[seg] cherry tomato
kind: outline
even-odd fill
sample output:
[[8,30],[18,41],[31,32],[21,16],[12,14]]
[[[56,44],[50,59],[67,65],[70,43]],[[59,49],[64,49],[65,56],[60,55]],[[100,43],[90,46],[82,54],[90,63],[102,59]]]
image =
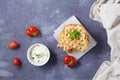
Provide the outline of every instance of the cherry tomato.
[[10,41],[8,44],[8,48],[13,49],[17,48],[19,46],[18,42],[14,41]]
[[77,61],[74,57],[70,56],[65,56],[64,59],[64,64],[65,64],[69,67],[75,66],[74,65],[78,62]]
[[26,34],[31,37],[35,37],[39,36],[40,32],[39,29],[34,26],[30,26],[26,31]]
[[20,59],[16,58],[14,58],[13,61],[14,66],[18,68],[19,66],[20,68],[21,63]]

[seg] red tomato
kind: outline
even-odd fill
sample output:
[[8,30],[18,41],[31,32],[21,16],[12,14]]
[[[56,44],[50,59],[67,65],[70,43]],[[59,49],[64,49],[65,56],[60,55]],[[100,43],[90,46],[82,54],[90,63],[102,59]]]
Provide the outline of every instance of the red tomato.
[[26,31],[26,34],[31,37],[35,37],[39,36],[40,32],[39,29],[34,26],[30,26]]
[[21,62],[18,58],[14,58],[13,61],[13,65],[14,63],[15,67],[18,67],[16,68],[20,67],[21,63]]
[[74,57],[70,56],[65,56],[64,59],[64,64],[65,64],[69,67],[75,66],[74,65],[78,62],[77,61]]
[[10,49],[14,49],[18,47],[19,46],[18,42],[14,41],[10,41],[8,44],[8,46]]

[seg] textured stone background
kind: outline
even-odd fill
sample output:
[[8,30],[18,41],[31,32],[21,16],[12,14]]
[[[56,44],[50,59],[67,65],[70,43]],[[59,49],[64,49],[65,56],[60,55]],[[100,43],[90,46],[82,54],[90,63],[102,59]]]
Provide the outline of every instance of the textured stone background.
[[[109,59],[110,54],[110,50],[107,44],[107,39],[105,30],[102,28],[102,24],[95,22],[89,18],[89,11],[92,4],[95,0],[0,0],[0,80],[91,80],[97,70],[102,62]],[[78,18],[86,28],[88,31],[95,39],[98,43],[97,46],[90,51],[78,61],[78,63],[75,67],[71,68],[67,68],[63,63],[63,57],[67,54],[61,50],[63,49],[61,49],[56,47],[57,42],[56,41],[52,35],[53,35],[54,28],[55,29],[62,23],[67,19],[73,15],[76,15]],[[49,62],[44,66],[40,67],[36,67],[32,65],[27,61],[26,54],[27,50],[29,46],[35,43],[39,43],[39,42],[44,44],[48,46],[51,52],[51,57]],[[30,25],[34,25],[38,27],[41,31],[41,36],[35,38],[31,38],[26,36],[25,31]],[[15,50],[11,50],[6,47],[6,45],[10,40],[15,40],[19,42],[21,47]],[[17,69],[13,66],[12,61],[14,57],[17,57],[21,59],[22,63],[22,67],[19,69]]]

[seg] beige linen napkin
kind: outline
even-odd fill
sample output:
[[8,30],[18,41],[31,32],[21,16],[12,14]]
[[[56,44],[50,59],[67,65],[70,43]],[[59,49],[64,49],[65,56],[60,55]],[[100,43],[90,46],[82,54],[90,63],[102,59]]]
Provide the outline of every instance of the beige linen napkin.
[[94,76],[93,80],[120,80],[120,57],[118,57],[113,63],[107,62],[105,61],[101,66],[98,71],[98,73]]
[[111,61],[106,61],[102,63],[104,64],[102,64],[97,72],[94,77],[93,80],[120,80],[120,63],[119,59],[120,55],[120,0],[98,0],[94,3],[93,4],[91,8],[90,15],[91,20],[92,19],[98,21],[102,23],[103,23],[103,27],[106,29],[108,40],[107,38],[108,42],[108,43],[111,48]]

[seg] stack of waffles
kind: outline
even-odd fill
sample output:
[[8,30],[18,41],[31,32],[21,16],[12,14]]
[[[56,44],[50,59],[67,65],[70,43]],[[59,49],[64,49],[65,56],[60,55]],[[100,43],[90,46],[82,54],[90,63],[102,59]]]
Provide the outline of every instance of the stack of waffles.
[[[68,52],[66,53],[71,53],[75,51],[85,52],[87,50],[90,40],[89,42],[89,37],[87,32],[85,28],[80,24],[67,24],[66,26],[65,24],[63,31],[60,32],[59,37],[58,45],[56,46],[61,47],[62,47],[64,51]],[[78,31],[80,34],[80,36],[74,39],[70,39],[70,34],[68,33],[74,31],[74,30]]]

